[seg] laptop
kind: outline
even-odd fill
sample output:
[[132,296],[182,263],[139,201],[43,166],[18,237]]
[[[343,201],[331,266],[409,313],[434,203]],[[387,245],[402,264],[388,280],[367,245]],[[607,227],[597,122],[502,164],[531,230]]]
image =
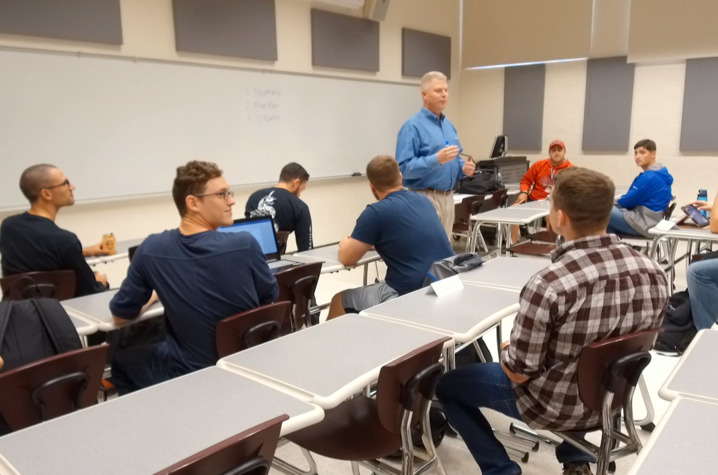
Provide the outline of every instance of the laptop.
[[246,232],[252,235],[258,242],[264,254],[270,270],[273,274],[278,272],[301,264],[297,262],[281,259],[279,254],[274,225],[272,217],[267,216],[257,217],[238,219],[230,226],[218,228],[218,232]]

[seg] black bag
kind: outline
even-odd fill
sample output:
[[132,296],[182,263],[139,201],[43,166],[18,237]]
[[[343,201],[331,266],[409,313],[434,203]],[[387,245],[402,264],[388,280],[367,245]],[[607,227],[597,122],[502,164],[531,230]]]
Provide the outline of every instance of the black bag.
[[53,299],[42,298],[19,301],[6,301],[0,302],[0,353],[5,361],[1,372],[7,371],[52,356],[83,348],[75,327],[70,318],[58,301]]
[[503,188],[498,182],[495,175],[492,173],[482,173],[462,178],[459,183],[458,193],[463,194],[475,194],[479,195],[484,194],[491,194]]
[[659,333],[654,349],[663,352],[675,353],[679,355],[684,352],[697,333],[692,317],[688,290],[680,292],[677,292],[670,297],[662,326],[663,332]]
[[[464,253],[434,262],[428,272],[439,280],[472,270],[482,265],[483,261],[477,253]],[[434,280],[427,274],[423,283],[423,287],[428,287]]]

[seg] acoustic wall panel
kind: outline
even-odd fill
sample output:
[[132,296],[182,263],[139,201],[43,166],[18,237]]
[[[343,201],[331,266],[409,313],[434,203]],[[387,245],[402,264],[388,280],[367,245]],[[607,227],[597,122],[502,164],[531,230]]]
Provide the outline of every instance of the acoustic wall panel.
[[542,140],[545,76],[545,64],[527,66],[505,68],[504,85],[504,104],[503,133],[508,136],[508,145],[510,150],[532,151],[542,149]]
[[278,59],[277,46],[275,0],[173,0],[173,6],[176,42],[176,49],[180,51],[274,61]]
[[587,78],[585,99],[582,151],[617,151],[624,152],[629,150],[629,141],[632,107],[635,64],[627,64],[626,57],[616,57],[612,58],[592,59],[587,62]]
[[120,0],[0,0],[0,33],[14,34],[118,45],[123,44],[120,8]]
[[718,58],[688,59],[686,65],[683,113],[681,131],[680,150],[691,152],[718,152]]
[[438,71],[443,72],[450,80],[451,70],[451,37],[445,36],[404,28],[402,30],[402,75],[412,77],[421,77],[426,73],[432,71]]
[[375,72],[379,71],[379,22],[325,11],[312,8],[311,13],[312,43],[312,64],[316,66],[359,70]]

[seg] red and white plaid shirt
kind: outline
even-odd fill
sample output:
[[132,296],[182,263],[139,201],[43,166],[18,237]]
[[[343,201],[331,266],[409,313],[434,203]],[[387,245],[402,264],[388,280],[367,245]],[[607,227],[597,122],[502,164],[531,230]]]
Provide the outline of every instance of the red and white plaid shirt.
[[657,263],[624,244],[614,234],[576,239],[559,247],[551,254],[552,264],[534,276],[522,290],[520,298],[520,308],[513,326],[509,347],[501,355],[501,360],[513,373],[530,379],[522,384],[514,384],[518,408],[525,423],[534,428],[556,430],[568,430],[592,427],[600,422],[600,413],[592,411],[583,404],[579,396],[577,377],[578,360],[583,348],[593,343],[617,336],[660,327],[668,299],[668,286],[666,276]]

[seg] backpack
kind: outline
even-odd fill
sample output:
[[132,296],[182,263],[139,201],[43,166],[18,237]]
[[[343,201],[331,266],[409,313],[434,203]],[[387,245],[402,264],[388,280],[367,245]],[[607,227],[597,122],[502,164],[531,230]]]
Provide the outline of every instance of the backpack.
[[670,297],[662,325],[663,332],[659,333],[654,349],[663,352],[674,353],[680,355],[684,352],[697,333],[692,317],[688,290],[680,292],[677,292]]
[[425,277],[422,287],[428,287],[433,281],[428,274],[429,272],[439,280],[472,270],[482,265],[483,261],[477,253],[464,253],[434,262]]
[[503,188],[499,183],[496,177],[493,173],[482,173],[462,178],[459,183],[458,193],[463,194],[474,194],[478,195],[487,194],[491,194]]
[[0,373],[52,356],[82,348],[82,343],[72,322],[65,310],[57,300],[45,298],[16,301],[6,301],[0,302],[0,353],[4,360],[4,365]]

